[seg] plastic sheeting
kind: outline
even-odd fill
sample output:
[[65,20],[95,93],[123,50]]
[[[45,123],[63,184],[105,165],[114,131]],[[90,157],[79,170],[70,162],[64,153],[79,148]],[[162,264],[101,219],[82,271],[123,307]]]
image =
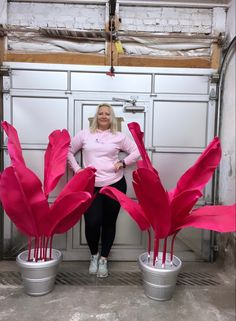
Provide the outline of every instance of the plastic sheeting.
[[[34,29],[10,26],[6,26],[2,29],[7,32],[8,40],[8,51],[14,51],[57,52],[99,53],[104,54],[105,52],[107,37],[108,33],[100,30],[70,30],[62,28],[52,28]],[[167,34],[137,33],[137,36],[127,33],[122,32],[115,36],[121,42],[124,52],[127,55],[175,56],[203,57],[211,55],[211,46],[213,42],[216,42],[217,38],[209,36],[194,34]]]
[[[105,41],[99,41],[85,40],[81,41],[77,40],[51,38],[33,34],[30,32],[24,34],[20,33],[20,34],[15,33],[8,36],[8,51],[17,51],[52,52],[67,52],[90,53],[98,53],[105,54]],[[180,42],[173,41],[173,43],[163,41],[163,38],[160,43],[151,41],[149,42],[141,43],[137,41],[127,42],[128,41],[121,42],[125,54],[130,55],[141,55],[164,56],[210,56],[211,50],[211,43],[199,42],[191,42],[188,40]]]

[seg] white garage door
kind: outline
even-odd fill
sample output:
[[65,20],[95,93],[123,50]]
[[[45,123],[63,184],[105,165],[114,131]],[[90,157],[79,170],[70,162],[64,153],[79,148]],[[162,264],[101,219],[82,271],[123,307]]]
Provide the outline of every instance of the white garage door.
[[[72,136],[82,128],[88,128],[90,119],[94,114],[97,105],[102,102],[107,102],[113,105],[117,116],[121,122],[121,129],[128,134],[127,123],[134,121],[138,122],[145,133],[145,145],[154,165],[158,170],[164,185],[168,189],[173,188],[180,175],[193,163],[213,137],[214,131],[215,101],[210,101],[209,92],[215,86],[210,84],[211,70],[190,70],[186,69],[138,68],[116,68],[117,72],[116,76],[112,78],[107,76],[105,67],[79,67],[64,65],[60,66],[14,63],[5,63],[11,70],[11,75],[4,78],[4,118],[15,126],[18,132],[27,165],[43,179],[43,158],[50,132],[56,129],[67,128]],[[117,224],[117,233],[111,256],[115,260],[136,260],[138,254],[145,250],[146,234],[140,232],[135,224],[122,209]],[[175,253],[184,260],[192,260],[209,259],[211,252],[211,233],[189,229],[180,233],[176,243]],[[66,234],[54,237],[54,246],[63,250],[65,260],[87,259],[89,255],[84,234],[84,223],[82,219],[81,222]],[[11,225],[8,219],[4,215],[4,245],[6,253],[12,255],[24,245],[25,239]],[[58,193],[64,185],[71,177],[72,172],[68,170],[55,190],[50,196],[50,202],[54,201]],[[133,167],[125,172],[128,183],[128,196],[135,198],[131,180]],[[210,182],[206,187],[201,204],[210,203],[212,195],[212,186]],[[128,111],[125,107],[132,107],[132,100],[136,100],[140,110]],[[9,165],[9,158],[4,144],[4,166]]]

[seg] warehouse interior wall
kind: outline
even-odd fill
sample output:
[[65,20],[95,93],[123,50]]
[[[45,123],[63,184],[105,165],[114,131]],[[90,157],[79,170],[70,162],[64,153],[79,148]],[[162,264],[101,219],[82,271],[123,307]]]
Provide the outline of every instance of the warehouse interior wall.
[[[218,183],[215,198],[216,202],[222,204],[231,204],[235,202],[235,71],[235,43],[227,57],[226,67],[220,75],[222,64],[228,48],[235,37],[235,0],[227,1],[199,1],[197,5],[192,1],[161,1],[158,6],[156,1],[136,1],[135,5],[130,1],[117,1],[117,19],[115,23],[117,42],[122,47],[120,51],[109,46],[109,34],[107,1],[37,1],[14,1],[0,0],[0,64],[5,61],[57,63],[85,64],[94,65],[111,65],[111,55],[115,65],[126,66],[214,68],[221,81],[219,91],[219,126],[218,133],[222,143],[223,155],[217,178]],[[234,267],[235,233],[216,235],[218,242],[218,260],[228,267]],[[0,115],[2,120],[2,93],[0,99]],[[0,77],[7,72],[1,69]],[[3,229],[3,225],[0,221],[0,233]]]
[[[232,44],[232,49],[228,52],[226,65],[224,72],[222,84],[222,92],[220,105],[221,107],[219,130],[222,146],[223,153],[219,173],[219,204],[231,204],[235,203],[236,194],[235,189],[235,172],[236,168],[235,161],[235,148],[236,144],[235,139],[236,99],[235,95],[236,77],[236,70],[235,35],[236,31],[235,22],[235,0],[233,0],[227,13],[226,26],[226,32],[228,39],[228,48],[231,42]],[[236,233],[227,233],[217,235],[219,250],[219,262],[224,265],[228,269],[235,269],[235,247]]]

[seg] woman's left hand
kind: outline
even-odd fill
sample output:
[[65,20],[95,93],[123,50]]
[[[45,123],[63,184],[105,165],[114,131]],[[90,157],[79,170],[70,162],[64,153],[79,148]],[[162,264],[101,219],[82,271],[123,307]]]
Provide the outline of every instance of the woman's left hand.
[[118,161],[118,162],[114,164],[115,172],[118,172],[122,167],[123,169],[123,163],[120,161]]

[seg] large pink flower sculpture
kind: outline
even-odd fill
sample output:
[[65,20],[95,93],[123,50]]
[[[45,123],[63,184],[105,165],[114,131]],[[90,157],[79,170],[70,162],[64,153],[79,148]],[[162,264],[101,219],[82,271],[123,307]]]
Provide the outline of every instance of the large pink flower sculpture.
[[141,230],[148,230],[149,234],[149,246],[148,251],[150,254],[150,226],[153,230],[154,234],[154,242],[153,265],[154,265],[158,256],[159,240],[164,238],[164,244],[162,262],[164,265],[166,260],[167,240],[168,236],[173,235],[171,247],[171,261],[173,256],[173,247],[176,234],[183,228],[190,227],[208,229],[220,232],[231,232],[235,231],[235,204],[230,206],[205,206],[198,209],[192,210],[197,201],[202,195],[203,188],[212,176],[220,161],[221,157],[221,150],[219,138],[215,137],[198,159],[193,166],[188,169],[180,178],[175,189],[167,192],[163,186],[157,171],[152,165],[144,146],[143,135],[138,124],[133,122],[127,125],[139,149],[142,160],[138,161],[138,168],[133,173],[133,185],[138,202],[132,200],[124,194],[111,187],[103,187],[100,192],[117,200],[121,205],[137,223]]
[[68,149],[70,142],[70,137],[67,130],[56,130],[51,133],[49,137],[49,143],[45,154],[44,181],[44,186],[43,190],[41,180],[25,165],[17,132],[13,126],[5,121],[0,124],[8,136],[8,149],[11,160],[11,166],[7,167],[0,175],[0,200],[6,213],[19,230],[29,237],[29,259],[31,250],[32,236],[35,242],[34,251],[34,256],[35,260],[42,259],[46,260],[48,244],[50,241],[50,255],[51,257],[52,241],[53,235],[57,233],[63,233],[67,231],[75,225],[90,205],[93,198],[93,193],[95,178],[95,169],[89,167],[75,175],[64,187],[56,199],[54,203],[50,206],[48,202],[48,196],[55,187],[65,172]]

